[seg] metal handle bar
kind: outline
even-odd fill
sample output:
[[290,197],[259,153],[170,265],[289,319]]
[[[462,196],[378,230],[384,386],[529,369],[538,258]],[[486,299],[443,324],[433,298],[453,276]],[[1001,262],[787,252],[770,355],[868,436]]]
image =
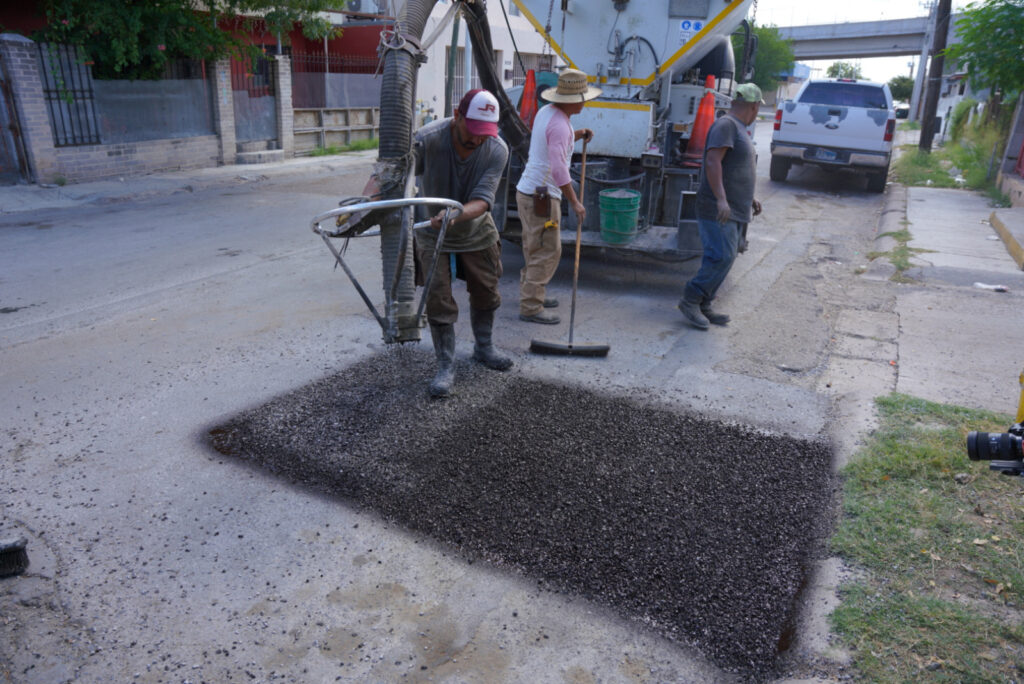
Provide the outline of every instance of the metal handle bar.
[[[313,218],[310,225],[313,232],[323,235],[331,235],[320,228],[320,223],[327,219],[342,215],[346,215],[368,210],[397,208],[418,205],[440,205],[456,212],[452,219],[465,211],[463,205],[457,201],[445,198],[434,198],[430,197],[422,198],[404,198],[366,202],[348,205],[328,211]],[[419,229],[430,225],[430,221],[425,221],[414,224],[414,228]]]

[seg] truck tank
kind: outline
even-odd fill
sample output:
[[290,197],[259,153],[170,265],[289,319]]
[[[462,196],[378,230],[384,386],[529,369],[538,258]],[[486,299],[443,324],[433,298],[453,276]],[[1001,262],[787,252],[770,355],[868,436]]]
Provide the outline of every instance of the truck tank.
[[[588,213],[583,229],[583,244],[683,258],[694,256],[702,252],[692,205],[700,170],[684,157],[699,103],[706,92],[706,76],[715,76],[714,98],[717,111],[729,107],[737,70],[729,36],[742,25],[753,0],[511,0],[546,41],[561,64],[584,71],[603,92],[572,119],[574,128],[591,128],[595,134],[588,146]],[[636,235],[628,239],[608,241],[601,236],[599,190],[632,189],[642,193]],[[514,159],[510,167],[505,237],[515,240],[518,226],[514,203],[514,185],[521,170],[521,161]],[[565,213],[565,226],[575,229],[573,213]]]

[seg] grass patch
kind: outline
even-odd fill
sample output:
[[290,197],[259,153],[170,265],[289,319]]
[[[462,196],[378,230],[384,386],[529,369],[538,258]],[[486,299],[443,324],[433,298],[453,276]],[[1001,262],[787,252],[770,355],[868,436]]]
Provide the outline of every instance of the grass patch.
[[[965,100],[958,104],[951,118],[949,129],[952,140],[928,153],[920,151],[916,145],[903,145],[892,163],[890,175],[896,181],[909,186],[928,186],[945,188],[964,187],[984,193],[995,206],[1009,206],[1009,198],[1001,192],[995,184],[996,174],[1007,140],[1012,107],[1004,107],[1002,113],[992,121],[978,115],[975,122],[968,121],[970,112],[977,102],[973,100]],[[912,130],[911,123],[920,128],[919,122],[904,122],[901,126]]]
[[890,175],[893,179],[905,185],[912,186],[928,186],[950,188],[958,187],[953,177],[949,174],[947,169],[941,162],[943,158],[941,152],[935,152],[929,153],[919,150],[916,145],[903,146],[903,152],[892,164]]
[[309,152],[310,156],[326,156],[340,154],[345,152],[369,150],[370,149],[375,149],[379,147],[379,140],[375,138],[369,139],[357,140],[342,146],[335,146],[319,147]]
[[897,242],[896,246],[888,252],[876,251],[870,252],[865,256],[872,261],[878,258],[886,257],[895,266],[896,271],[889,279],[895,282],[906,283],[916,282],[911,278],[907,277],[904,273],[912,266],[911,257],[915,254],[925,253],[933,251],[919,248],[911,248],[907,245],[913,236],[908,229],[904,228],[898,231],[892,231],[881,234],[880,237],[891,237]]
[[1024,486],[1020,479],[1002,476],[966,459],[965,436],[970,429],[1002,433],[1013,420],[1008,416],[933,403],[905,395],[894,394],[877,400],[881,424],[869,443],[844,470],[843,514],[831,544],[847,563],[864,571],[858,579],[841,587],[841,606],[832,614],[833,627],[852,652],[854,666],[865,681],[1019,681],[1024,670],[1024,534]]
[[902,130],[921,130],[921,125],[920,121],[916,120],[913,121],[909,120],[904,120],[898,123],[898,128]]

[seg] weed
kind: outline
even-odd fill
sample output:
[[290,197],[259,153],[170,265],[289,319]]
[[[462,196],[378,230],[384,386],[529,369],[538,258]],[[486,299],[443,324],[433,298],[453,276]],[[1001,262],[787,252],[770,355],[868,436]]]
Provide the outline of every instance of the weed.
[[894,394],[876,400],[882,424],[859,455],[844,469],[843,515],[831,545],[848,563],[865,571],[841,589],[841,605],[832,615],[833,627],[852,650],[855,667],[865,681],[1008,681],[1019,678],[1018,663],[1024,662],[1024,631],[1020,606],[1024,596],[1024,502],[1019,479],[1000,476],[968,461],[963,443],[968,430],[1003,431],[1011,421],[1009,416],[929,402],[905,395]]
[[379,148],[379,140],[375,138],[369,139],[357,140],[342,146],[335,146],[319,147],[314,149],[309,152],[310,156],[324,156],[340,154],[345,152],[366,150]]

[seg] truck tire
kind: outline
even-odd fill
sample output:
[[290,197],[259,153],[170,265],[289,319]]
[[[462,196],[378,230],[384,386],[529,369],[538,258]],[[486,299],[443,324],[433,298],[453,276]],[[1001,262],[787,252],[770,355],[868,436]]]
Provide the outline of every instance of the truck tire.
[[769,176],[772,181],[781,182],[785,181],[792,162],[788,158],[779,157],[772,155],[770,162],[770,169]]
[[870,173],[867,178],[867,191],[875,193],[881,193],[885,191],[887,179],[888,167],[884,171],[875,173]]

